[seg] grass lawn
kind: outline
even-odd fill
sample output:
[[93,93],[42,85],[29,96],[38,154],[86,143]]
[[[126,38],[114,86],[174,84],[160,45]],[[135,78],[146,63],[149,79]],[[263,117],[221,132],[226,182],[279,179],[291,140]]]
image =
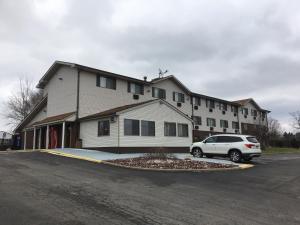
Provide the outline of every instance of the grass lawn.
[[275,154],[290,153],[300,153],[300,148],[296,149],[298,148],[282,148],[276,147],[272,147],[270,148],[265,149],[267,150],[263,150],[263,154]]

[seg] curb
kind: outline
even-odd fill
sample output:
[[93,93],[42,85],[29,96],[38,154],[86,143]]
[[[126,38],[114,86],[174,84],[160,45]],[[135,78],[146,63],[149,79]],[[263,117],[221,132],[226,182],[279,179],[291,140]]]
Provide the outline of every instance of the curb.
[[66,153],[56,152],[58,151],[46,150],[40,150],[40,152],[42,152],[51,154],[65,157],[77,159],[83,160],[96,163],[100,163],[104,162],[102,160],[98,160],[85,157],[78,156]]
[[254,167],[254,165],[250,164],[241,164],[237,166],[239,167],[225,168],[218,168],[198,169],[168,169],[150,168],[132,167],[118,164],[103,160],[98,160],[85,157],[78,156],[66,153],[63,153],[51,150],[38,150],[41,152],[71,158],[97,163],[101,163],[106,165],[113,166],[121,168],[136,170],[148,171],[165,172],[201,172],[218,171],[222,171],[239,170],[248,169]]
[[219,171],[223,171],[238,170],[242,170],[254,167],[254,165],[250,164],[244,164],[237,166],[239,167],[225,168],[217,168],[199,169],[168,169],[150,168],[132,167],[118,164],[109,162],[107,161],[102,161],[102,164],[104,164],[121,168],[123,168],[135,170],[151,171],[162,172],[200,172]]

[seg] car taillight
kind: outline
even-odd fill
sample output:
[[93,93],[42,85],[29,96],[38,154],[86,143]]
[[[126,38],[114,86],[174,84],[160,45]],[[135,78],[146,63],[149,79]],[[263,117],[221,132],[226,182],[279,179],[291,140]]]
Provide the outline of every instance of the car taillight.
[[253,144],[246,144],[244,145],[248,148],[251,148],[256,145]]

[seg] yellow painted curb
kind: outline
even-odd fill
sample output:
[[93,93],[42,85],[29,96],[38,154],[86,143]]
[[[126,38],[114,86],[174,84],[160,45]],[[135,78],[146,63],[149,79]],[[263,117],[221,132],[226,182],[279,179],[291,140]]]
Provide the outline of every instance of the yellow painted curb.
[[66,153],[58,152],[59,151],[47,150],[40,150],[40,152],[43,152],[55,155],[63,156],[65,157],[77,159],[88,161],[96,163],[102,163],[102,160],[98,160],[85,157],[78,156]]

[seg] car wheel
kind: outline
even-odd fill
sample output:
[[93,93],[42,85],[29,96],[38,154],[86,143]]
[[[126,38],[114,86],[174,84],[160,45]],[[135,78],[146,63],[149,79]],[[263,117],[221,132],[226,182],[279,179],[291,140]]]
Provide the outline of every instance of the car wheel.
[[240,162],[242,157],[241,153],[237,150],[232,150],[231,152],[230,150],[229,156],[231,161],[234,162]]
[[202,158],[203,157],[203,153],[201,149],[199,148],[194,148],[193,151],[193,156],[198,158]]

